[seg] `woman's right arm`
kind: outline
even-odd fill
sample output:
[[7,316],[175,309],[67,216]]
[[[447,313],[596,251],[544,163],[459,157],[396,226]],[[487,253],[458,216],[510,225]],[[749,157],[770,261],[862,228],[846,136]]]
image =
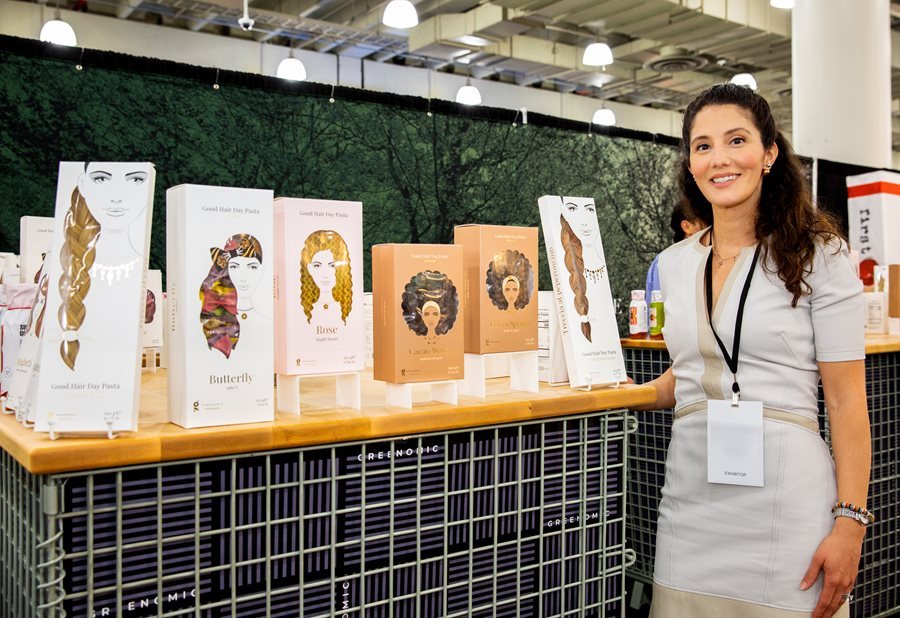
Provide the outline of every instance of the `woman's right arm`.
[[656,400],[654,403],[631,407],[631,409],[636,411],[651,410],[658,410],[674,408],[675,404],[675,398],[674,393],[675,385],[675,381],[671,366],[662,375],[644,385],[654,386],[656,390]]

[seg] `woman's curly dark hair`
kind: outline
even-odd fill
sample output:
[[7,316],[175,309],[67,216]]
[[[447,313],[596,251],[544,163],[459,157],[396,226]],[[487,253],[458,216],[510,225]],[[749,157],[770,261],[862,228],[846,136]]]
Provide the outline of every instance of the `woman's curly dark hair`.
[[438,304],[441,317],[435,329],[435,334],[440,335],[446,334],[453,326],[458,316],[459,300],[457,289],[447,275],[437,271],[426,270],[413,276],[406,285],[402,294],[401,307],[404,319],[408,327],[419,336],[425,336],[428,332],[428,328],[422,320],[421,311],[426,302],[434,302]]
[[486,291],[493,304],[501,310],[507,310],[509,304],[503,293],[504,281],[510,276],[515,277],[519,284],[519,293],[514,304],[516,309],[520,310],[526,307],[532,298],[534,290],[534,271],[527,257],[516,250],[508,249],[496,255],[490,263],[486,272]]
[[704,221],[714,223],[712,207],[699,188],[689,170],[690,152],[690,135],[697,113],[706,107],[716,105],[734,105],[748,112],[761,136],[765,149],[777,144],[778,155],[768,175],[764,177],[755,228],[757,241],[762,244],[764,265],[770,258],[779,277],[793,297],[791,305],[795,307],[801,295],[810,293],[811,289],[805,278],[810,274],[817,244],[843,237],[833,217],[827,213],[817,210],[803,176],[801,166],[788,141],[777,128],[768,102],[760,95],[748,87],[722,83],[705,90],[688,105],[683,118],[682,141],[683,155],[679,164],[679,187],[694,213]]

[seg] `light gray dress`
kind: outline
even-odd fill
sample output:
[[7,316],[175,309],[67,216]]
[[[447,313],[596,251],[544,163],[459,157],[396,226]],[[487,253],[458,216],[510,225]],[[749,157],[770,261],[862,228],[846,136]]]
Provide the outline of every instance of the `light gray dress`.
[[[743,400],[764,402],[764,488],[707,483],[707,399],[730,399],[732,377],[716,343],[706,317],[704,270],[710,249],[699,242],[707,234],[699,233],[667,249],[660,257],[659,269],[666,314],[664,337],[673,361],[676,407],[659,512],[652,616],[670,618],[716,616],[810,616],[822,587],[822,577],[806,592],[798,588],[816,549],[834,525],[830,509],[837,498],[834,463],[818,432],[817,405],[818,363],[865,359],[863,288],[848,258],[846,246],[835,242],[818,248],[808,280],[813,292],[800,298],[796,308],[791,307],[791,296],[775,273],[765,271],[761,256],[753,277],[744,312],[738,375]],[[726,348],[731,351],[738,300],[752,260],[754,246],[741,252],[721,292],[713,313],[713,323]]]

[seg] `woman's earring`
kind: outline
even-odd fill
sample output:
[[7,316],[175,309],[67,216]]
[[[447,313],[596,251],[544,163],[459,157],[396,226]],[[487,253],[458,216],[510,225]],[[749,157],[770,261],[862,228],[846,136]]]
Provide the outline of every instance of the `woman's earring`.
[[771,170],[771,164],[769,163],[770,164],[766,164],[763,171],[763,175],[765,176],[770,174]]

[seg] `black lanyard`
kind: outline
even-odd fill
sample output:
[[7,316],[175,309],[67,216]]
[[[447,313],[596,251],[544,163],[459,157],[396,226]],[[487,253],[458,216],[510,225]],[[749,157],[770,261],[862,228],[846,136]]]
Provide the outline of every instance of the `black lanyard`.
[[705,273],[706,308],[709,325],[727,364],[733,376],[732,391],[732,405],[737,405],[740,389],[736,375],[737,374],[743,314],[746,300],[760,252],[761,245],[758,244],[754,253],[749,272],[745,281],[739,301],[734,332],[733,349],[730,355],[725,346],[713,327],[711,316],[712,312],[712,247],[706,264]]

